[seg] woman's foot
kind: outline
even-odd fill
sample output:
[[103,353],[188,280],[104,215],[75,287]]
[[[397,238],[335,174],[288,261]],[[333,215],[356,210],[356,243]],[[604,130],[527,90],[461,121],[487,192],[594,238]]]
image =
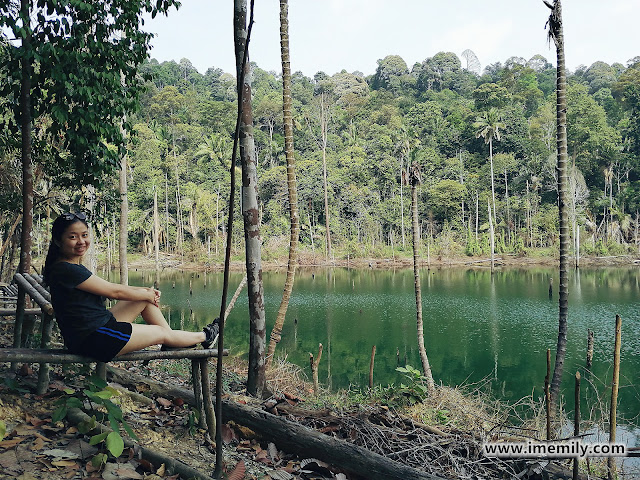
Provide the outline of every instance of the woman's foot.
[[208,349],[217,342],[219,335],[219,325],[220,321],[218,317],[215,320],[206,326],[203,330],[207,338],[202,343],[203,348]]

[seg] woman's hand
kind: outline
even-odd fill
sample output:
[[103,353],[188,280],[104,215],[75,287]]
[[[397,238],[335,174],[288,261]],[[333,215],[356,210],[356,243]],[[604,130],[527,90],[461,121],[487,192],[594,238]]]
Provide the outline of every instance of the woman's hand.
[[158,289],[151,288],[152,293],[153,291],[154,298],[152,302],[156,307],[159,307],[160,299],[161,295],[161,291],[157,290]]

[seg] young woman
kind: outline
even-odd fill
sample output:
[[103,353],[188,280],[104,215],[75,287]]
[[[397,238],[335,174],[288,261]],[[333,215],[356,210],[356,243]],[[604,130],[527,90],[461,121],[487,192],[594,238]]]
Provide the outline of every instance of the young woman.
[[[218,340],[218,318],[199,332],[193,332],[171,329],[159,308],[160,291],[152,288],[127,286],[108,282],[94,275],[80,263],[91,242],[85,213],[64,213],[55,220],[52,227],[52,237],[44,268],[44,277],[50,288],[52,303],[65,345],[71,352],[88,356],[106,363],[119,355],[157,344],[170,348],[190,347],[201,343],[206,349]],[[119,300],[110,310],[104,307],[104,297]],[[140,315],[146,324],[132,323]]]

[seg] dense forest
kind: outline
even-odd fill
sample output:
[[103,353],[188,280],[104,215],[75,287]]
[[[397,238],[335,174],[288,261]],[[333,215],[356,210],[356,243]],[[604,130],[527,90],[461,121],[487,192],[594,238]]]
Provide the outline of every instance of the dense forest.
[[[489,254],[489,214],[496,228],[496,252],[529,255],[554,252],[558,240],[555,69],[541,54],[527,60],[516,56],[486,67],[480,75],[472,52],[466,51],[462,60],[454,53],[440,52],[410,67],[396,54],[380,59],[374,75],[366,76],[359,72],[316,73],[312,79],[296,72],[292,79],[301,251],[331,258],[411,256],[410,188],[405,181],[410,165],[419,168],[422,180],[418,188],[420,235],[426,253],[445,256]],[[187,58],[178,62],[147,61],[140,72],[147,83],[137,112],[127,120],[131,127],[128,146],[129,252],[153,253],[154,216],[159,221],[159,250],[204,263],[219,261],[223,255],[231,157],[237,109],[235,76],[213,67],[201,75]],[[571,233],[574,252],[579,243],[581,254],[612,255],[638,252],[640,196],[640,56],[623,65],[600,62],[580,67],[568,76],[568,141]],[[251,65],[253,115],[262,220],[263,257],[267,259],[287,256],[289,224],[282,113],[282,83],[279,74]],[[36,256],[46,249],[50,218],[60,211],[81,208],[93,211],[97,242],[107,261],[116,262],[119,198],[117,175],[105,179],[98,189],[71,188],[47,156],[48,148],[33,153],[39,163],[35,170],[34,249]],[[3,267],[15,262],[20,239],[15,215],[20,209],[21,188],[19,147],[5,137],[0,142],[0,225]],[[243,256],[243,221],[238,214],[234,229],[234,255]],[[0,115],[8,116],[9,102],[0,100]]]

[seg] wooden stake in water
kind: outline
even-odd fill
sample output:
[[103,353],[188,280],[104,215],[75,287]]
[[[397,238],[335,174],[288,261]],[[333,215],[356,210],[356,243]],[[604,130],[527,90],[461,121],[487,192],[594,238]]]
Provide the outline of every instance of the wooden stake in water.
[[309,353],[310,361],[310,365],[312,373],[313,385],[314,391],[314,395],[318,395],[319,391],[318,371],[318,367],[322,354],[323,346],[320,342],[319,346],[317,358],[315,360],[312,353]]
[[587,369],[591,369],[592,365],[594,348],[594,332],[588,328],[587,356],[586,359],[586,367]]
[[376,347],[377,346],[373,345],[371,355],[369,371],[369,388],[372,389],[373,387],[373,383],[374,363],[376,351]]
[[[614,358],[613,369],[612,390],[610,412],[610,427],[609,442],[614,443],[616,439],[616,424],[617,402],[619,382],[620,359],[621,341],[621,317],[616,314],[615,335]],[[616,476],[616,467],[614,457],[608,457],[608,479],[613,480]]]
[[546,353],[547,363],[547,371],[545,379],[544,391],[545,395],[546,419],[546,439],[551,441],[551,416],[550,405],[551,401],[550,396],[550,370],[551,358],[550,349],[547,349],[547,355]]
[[[581,377],[579,372],[576,372],[575,379],[575,404],[574,427],[574,437],[578,437],[580,433],[580,387]],[[575,457],[573,465],[573,480],[578,480],[579,476],[579,458]]]

